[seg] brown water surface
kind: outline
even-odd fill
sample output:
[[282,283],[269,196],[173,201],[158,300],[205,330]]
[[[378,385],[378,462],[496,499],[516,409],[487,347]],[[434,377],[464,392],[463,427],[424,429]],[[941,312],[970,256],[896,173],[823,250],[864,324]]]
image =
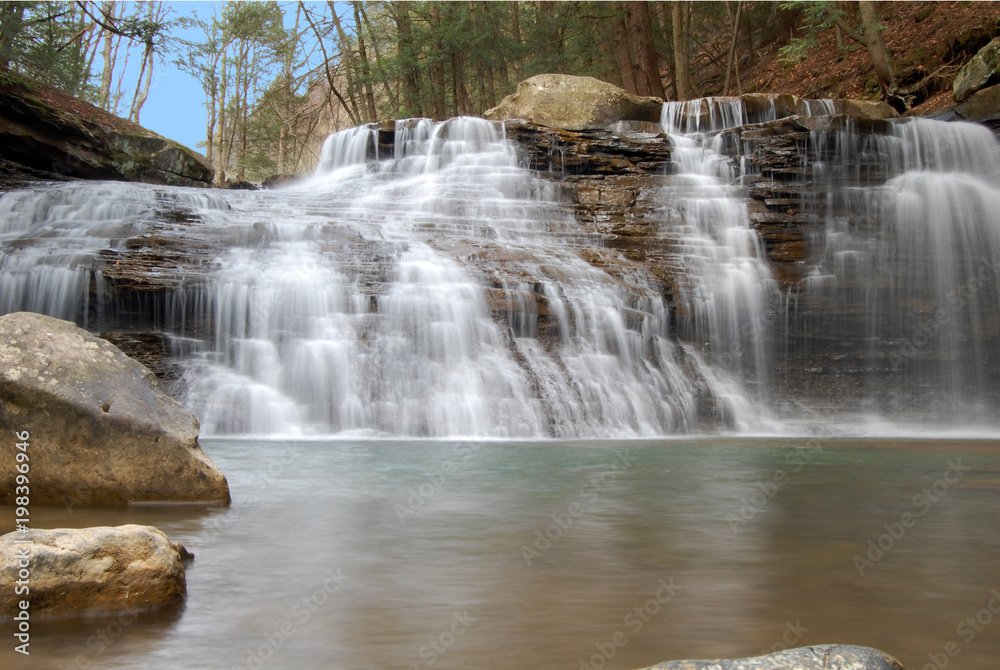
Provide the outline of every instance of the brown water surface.
[[[790,645],[841,643],[875,646],[919,670],[950,648],[949,668],[996,670],[1000,653],[1000,590],[1000,442],[980,440],[701,439],[673,441],[542,443],[205,441],[205,449],[229,478],[235,502],[230,508],[148,505],[96,510],[32,508],[34,527],[76,527],[133,523],[154,524],[197,554],[188,571],[188,599],[176,609],[128,617],[33,621],[30,659],[15,654],[8,621],[0,668],[211,668],[456,669],[461,668],[632,669],[670,659],[748,656]],[[7,509],[0,531],[11,531],[13,510]]]

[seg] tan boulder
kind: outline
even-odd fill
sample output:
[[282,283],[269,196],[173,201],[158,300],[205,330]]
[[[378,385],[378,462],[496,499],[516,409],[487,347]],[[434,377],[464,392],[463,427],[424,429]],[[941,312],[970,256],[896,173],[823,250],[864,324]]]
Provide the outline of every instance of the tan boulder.
[[513,94],[507,96],[495,107],[485,112],[484,117],[490,120],[522,119],[531,123],[548,127],[575,130],[610,127],[617,122],[625,120],[659,122],[663,101],[657,98],[637,96],[609,83],[590,77],[556,74],[540,74],[520,82]]
[[195,415],[157,388],[154,374],[109,343],[68,322],[32,313],[23,312],[0,316],[0,433],[9,437],[7,448],[14,449],[14,435],[25,435],[25,462],[17,463],[15,457],[0,459],[0,503],[13,504],[17,475],[27,476],[31,504],[120,504],[139,501],[229,502],[228,481],[198,445],[198,422]]
[[887,103],[883,101],[862,100],[848,99],[835,99],[834,104],[836,113],[848,115],[871,120],[883,120],[899,117],[899,113]]
[[117,527],[95,527],[80,529],[31,530],[26,533],[12,532],[0,538],[0,616],[13,616],[26,609],[30,616],[45,615],[56,616],[72,614],[142,610],[162,606],[184,598],[186,591],[184,559],[191,556],[181,545],[171,543],[163,532],[151,526],[126,525]]

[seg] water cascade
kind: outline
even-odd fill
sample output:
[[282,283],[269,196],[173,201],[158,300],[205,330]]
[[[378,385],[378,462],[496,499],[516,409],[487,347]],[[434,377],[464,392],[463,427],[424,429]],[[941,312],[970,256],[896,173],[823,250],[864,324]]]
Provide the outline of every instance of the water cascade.
[[[683,339],[696,343],[706,352],[717,375],[728,376],[732,391],[729,395],[737,403],[748,395],[762,399],[757,392],[765,385],[769,360],[767,349],[768,311],[776,287],[764,257],[762,245],[751,225],[741,187],[736,184],[737,166],[720,152],[721,131],[743,125],[748,117],[740,98],[710,98],[684,102],[665,102],[660,120],[673,145],[673,159],[679,169],[662,193],[675,249],[684,270],[679,299],[678,331]],[[773,120],[774,109],[764,113],[762,120]],[[751,407],[743,406],[742,416],[752,415]]]
[[808,151],[813,157],[813,188],[826,194],[821,203],[807,206],[818,223],[817,254],[810,273],[792,293],[790,333],[815,348],[829,347],[829,341],[863,341],[864,361],[860,366],[867,400],[894,414],[929,413],[962,421],[992,418],[998,398],[995,373],[1000,342],[1000,229],[995,214],[1000,206],[1000,148],[994,135],[983,126],[915,118],[891,124],[884,133],[863,133],[851,122],[837,130],[811,133]]
[[765,238],[748,212],[748,185],[774,179],[756,174],[753,142],[739,140],[740,125],[778,122],[774,102],[748,109],[739,98],[717,98],[664,105],[662,123],[671,143],[674,168],[660,181],[656,229],[676,265],[669,293],[645,261],[613,253],[598,226],[584,225],[562,201],[556,184],[525,168],[502,125],[468,117],[442,122],[414,119],[341,131],[327,139],[314,177],[298,185],[270,191],[215,191],[114,183],[43,184],[0,196],[0,311],[31,310],[73,320],[95,331],[156,333],[176,373],[169,382],[199,416],[204,435],[307,435],[512,438],[657,436],[705,429],[768,430],[790,415],[782,401],[797,393],[796,407],[877,408],[890,415],[989,418],[997,403],[1000,344],[1000,229],[990,217],[1000,209],[1000,150],[990,131],[970,125],[911,120],[859,128],[828,101],[802,101],[800,113],[848,120],[803,134],[790,159],[808,173],[797,185],[802,210],[789,225],[806,229],[800,279],[790,284],[776,273]]

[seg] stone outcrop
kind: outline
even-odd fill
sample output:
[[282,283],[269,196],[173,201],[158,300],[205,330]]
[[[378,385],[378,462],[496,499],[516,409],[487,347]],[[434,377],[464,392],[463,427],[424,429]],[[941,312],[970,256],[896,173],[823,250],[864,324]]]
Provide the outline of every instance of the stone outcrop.
[[652,666],[643,670],[904,670],[903,666],[894,658],[874,648],[845,645],[818,645],[787,650],[756,657],[739,659],[695,660],[670,661]]
[[[163,532],[151,526],[125,525],[117,527],[95,527],[80,529],[31,530],[27,533],[11,532],[0,538],[0,616],[15,616],[22,610],[21,603],[27,601],[29,616],[62,616],[75,614],[145,610],[170,604],[186,597],[186,585],[184,559],[192,557],[181,544],[171,543]],[[30,593],[18,595],[15,590],[21,568],[30,571]]]
[[968,100],[978,91],[986,87],[1000,82],[1000,38],[996,38],[985,46],[967,63],[960,70],[953,83],[952,91],[956,103],[962,103]]
[[8,82],[0,86],[0,175],[13,179],[62,179],[71,178],[133,181],[180,186],[211,186],[213,170],[209,162],[200,154],[144,128],[114,116],[96,107],[38,84]]
[[954,108],[954,112],[966,120],[981,123],[995,129],[1000,123],[1000,83],[980,90],[975,93],[967,100]]
[[[15,313],[0,317],[0,428],[8,434],[28,432],[31,504],[119,504],[138,501],[182,501],[229,502],[228,481],[198,445],[198,424],[196,416],[158,389],[152,372],[111,345],[68,322],[32,313]],[[0,465],[0,502],[14,503],[15,461],[12,457]]]
[[569,130],[580,130],[609,127],[620,120],[659,122],[662,101],[656,98],[633,95],[618,87],[594,78],[557,74],[543,74],[534,76],[519,83],[514,93],[505,97],[500,104],[484,113],[485,118],[492,120],[522,119],[533,124]]

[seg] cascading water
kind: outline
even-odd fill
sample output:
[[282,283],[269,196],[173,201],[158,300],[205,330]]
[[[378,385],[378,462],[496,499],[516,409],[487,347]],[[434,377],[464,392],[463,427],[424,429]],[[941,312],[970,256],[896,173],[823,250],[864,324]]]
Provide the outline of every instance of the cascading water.
[[[327,141],[321,167],[312,183],[285,191],[269,206],[263,193],[245,203],[257,218],[270,206],[283,208],[269,217],[263,248],[235,248],[222,257],[203,300],[215,326],[215,345],[196,358],[189,375],[188,402],[200,416],[205,434],[391,434],[415,436],[570,437],[661,435],[693,428],[699,393],[668,337],[669,317],[661,298],[640,272],[628,285],[583,261],[577,254],[578,245],[595,239],[559,208],[552,188],[519,166],[516,152],[493,123],[467,118],[441,123],[413,119],[397,124],[394,160],[371,160],[377,138],[370,129],[346,131]],[[219,227],[241,216],[222,211],[204,216]],[[507,323],[497,323],[495,313],[507,313]]]
[[678,168],[663,196],[675,248],[684,272],[680,285],[678,331],[682,338],[703,348],[720,378],[731,377],[728,410],[734,414],[733,421],[744,426],[758,413],[762,394],[756,392],[758,408],[746,404],[744,387],[760,389],[766,382],[768,365],[767,334],[770,320],[768,313],[775,286],[759,240],[751,225],[742,191],[735,183],[736,172],[732,162],[721,154],[717,143],[723,140],[720,131],[743,125],[747,114],[739,98],[712,98],[664,104],[661,121],[674,146],[672,157]]
[[[990,217],[1000,206],[1000,150],[990,132],[975,126],[911,120],[860,134],[849,119],[843,131],[815,131],[800,149],[813,174],[808,189],[826,194],[822,202],[802,205],[814,222],[806,277],[783,296],[748,214],[743,179],[753,167],[746,149],[725,130],[775,118],[774,103],[749,113],[738,98],[668,103],[662,113],[676,167],[659,193],[664,235],[677,265],[672,296],[677,309],[668,311],[664,288],[638,260],[593,261],[603,234],[580,223],[562,206],[554,186],[523,167],[501,126],[478,119],[399,121],[394,130],[369,125],[330,136],[313,179],[282,191],[226,192],[114,183],[47,184],[0,196],[0,311],[32,310],[77,321],[93,330],[160,332],[185,371],[176,383],[208,435],[393,435],[423,437],[589,437],[662,435],[700,429],[709,414],[738,429],[761,429],[788,359],[823,358],[831,376],[863,378],[877,407],[887,412],[934,410],[928,416],[988,417],[997,404],[997,353],[1000,349],[1000,233]],[[829,101],[803,101],[803,113],[830,114]],[[864,361],[851,365],[848,351],[861,341]]]
[[[813,165],[814,183],[827,193],[825,204],[812,214],[823,223],[816,248],[822,250],[809,276],[797,288],[796,299],[812,303],[808,310],[794,301],[793,333],[802,336],[822,332],[825,340],[866,342],[863,371],[869,403],[895,414],[927,414],[962,421],[993,418],[998,398],[995,373],[1000,342],[1000,229],[994,212],[1000,211],[1000,144],[987,128],[969,123],[951,123],[915,118],[891,124],[885,134],[861,133],[853,123],[837,131],[812,132],[808,150],[821,159]],[[823,319],[822,312],[839,316]]]

